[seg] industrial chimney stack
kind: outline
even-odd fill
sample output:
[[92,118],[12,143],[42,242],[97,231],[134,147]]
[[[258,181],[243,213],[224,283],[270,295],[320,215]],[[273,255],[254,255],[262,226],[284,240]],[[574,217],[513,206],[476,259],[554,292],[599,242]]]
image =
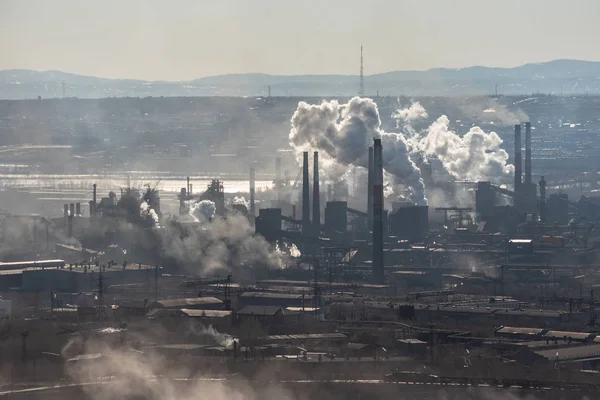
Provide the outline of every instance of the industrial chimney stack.
[[383,218],[384,211],[383,190],[383,176],[382,153],[382,148],[381,139],[374,139],[374,158],[373,163],[374,165],[373,182],[373,259],[372,269],[373,278],[376,283],[383,283],[384,279],[383,239],[383,227],[384,223]]
[[373,228],[373,193],[374,171],[374,151],[373,147],[368,147],[368,178],[367,187],[368,185],[367,193],[368,199],[367,197],[368,228],[371,232]]
[[525,135],[526,135],[525,139],[526,143],[525,144],[526,148],[525,161],[525,182],[528,186],[532,184],[532,170],[531,137],[531,123],[526,121],[525,126]]
[[313,202],[312,215],[313,223],[315,234],[318,237],[320,234],[321,219],[320,216],[320,195],[319,178],[318,157],[318,153],[316,150],[314,153],[314,162],[313,185]]
[[310,210],[309,187],[309,161],[308,152],[303,152],[303,164],[302,166],[303,170],[302,193],[302,233],[305,235],[309,235],[310,229]]
[[541,176],[541,178],[539,182],[540,200],[539,209],[541,222],[546,224],[546,186],[547,182],[545,181],[544,176]]
[[520,186],[522,182],[522,159],[521,150],[522,146],[521,139],[521,125],[516,124],[515,127],[515,140],[514,138],[515,145],[515,149],[514,153],[515,159],[514,163],[515,167],[515,176],[514,185],[515,193],[520,190]]
[[255,170],[254,168],[250,168],[250,183],[249,181],[250,189],[249,187],[250,195],[250,215],[255,216]]

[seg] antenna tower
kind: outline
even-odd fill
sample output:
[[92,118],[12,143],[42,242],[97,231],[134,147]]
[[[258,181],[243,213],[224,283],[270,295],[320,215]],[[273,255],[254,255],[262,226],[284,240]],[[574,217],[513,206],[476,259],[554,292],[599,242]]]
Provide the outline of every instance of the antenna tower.
[[363,47],[361,43],[361,48],[360,67],[360,85],[359,96],[364,96],[364,78],[363,59]]

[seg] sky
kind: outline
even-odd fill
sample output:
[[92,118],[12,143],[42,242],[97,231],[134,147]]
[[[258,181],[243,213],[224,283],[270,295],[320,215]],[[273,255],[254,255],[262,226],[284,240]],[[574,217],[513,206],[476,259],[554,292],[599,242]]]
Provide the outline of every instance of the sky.
[[476,65],[507,67],[562,58],[600,61],[600,47],[596,42],[600,34],[600,0],[241,0],[0,0],[0,69],[56,70],[99,77],[178,81],[223,74],[255,72],[290,75],[315,74],[359,74],[360,44],[364,46],[364,67],[366,75],[397,70],[421,70],[438,67],[458,68]]

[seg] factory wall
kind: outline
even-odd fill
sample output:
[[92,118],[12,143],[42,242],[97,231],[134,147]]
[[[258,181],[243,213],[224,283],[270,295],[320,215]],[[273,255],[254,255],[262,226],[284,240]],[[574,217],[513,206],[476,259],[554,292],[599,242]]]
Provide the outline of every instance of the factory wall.
[[332,201],[327,203],[325,210],[325,228],[326,232],[330,232],[334,231],[343,233],[347,232],[347,201]]
[[270,208],[266,209],[259,209],[259,215],[256,219],[255,225],[255,229],[256,233],[262,235],[268,242],[272,243],[278,240],[280,235],[281,227],[281,209],[277,208]]
[[411,207],[401,207],[389,216],[390,230],[391,234],[403,240],[408,240],[412,242],[419,242],[426,239],[429,229],[429,225],[428,206],[415,206]]

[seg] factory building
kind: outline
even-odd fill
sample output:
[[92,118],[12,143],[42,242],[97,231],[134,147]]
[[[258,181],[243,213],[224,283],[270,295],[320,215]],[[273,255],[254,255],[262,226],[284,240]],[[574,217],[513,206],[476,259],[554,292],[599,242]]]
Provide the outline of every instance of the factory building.
[[421,242],[425,240],[429,231],[429,218],[428,214],[429,210],[428,206],[410,206],[406,207],[399,207],[396,211],[391,213],[389,219],[390,234],[401,240],[407,240],[410,242]]

